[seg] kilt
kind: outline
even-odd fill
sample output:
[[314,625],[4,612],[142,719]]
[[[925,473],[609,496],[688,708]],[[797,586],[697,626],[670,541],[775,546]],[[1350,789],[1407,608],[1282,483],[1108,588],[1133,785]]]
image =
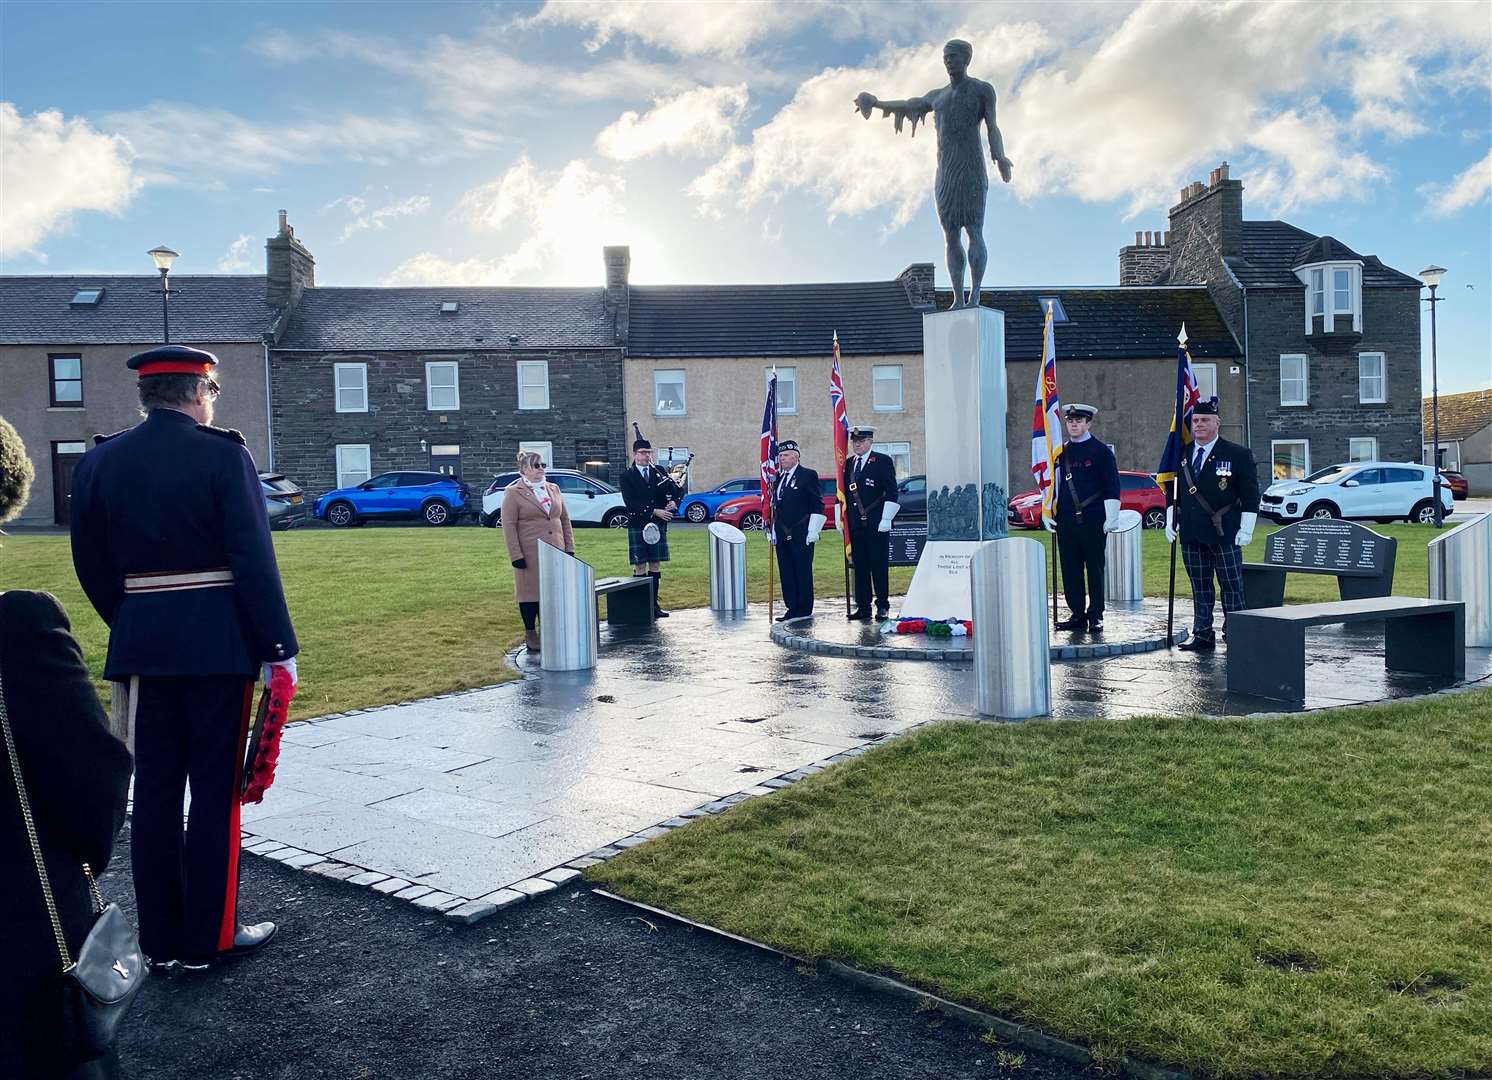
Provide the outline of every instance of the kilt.
[[660,535],[657,544],[648,544],[643,537],[643,527],[628,526],[628,534],[629,563],[634,566],[654,562],[663,562],[670,561],[666,523],[657,522]]

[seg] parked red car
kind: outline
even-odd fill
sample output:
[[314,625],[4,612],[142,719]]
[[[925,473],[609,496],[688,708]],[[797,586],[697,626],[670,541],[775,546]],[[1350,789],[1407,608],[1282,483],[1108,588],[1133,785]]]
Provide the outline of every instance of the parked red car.
[[[1164,526],[1166,501],[1165,494],[1152,475],[1141,472],[1120,471],[1121,509],[1133,510],[1140,514],[1143,528],[1160,528]],[[1011,526],[1033,529],[1041,528],[1041,497],[1039,491],[1033,490],[1016,495],[1009,503],[1009,521]]]
[[[761,497],[759,493],[737,497],[721,504],[715,513],[715,519],[745,530],[761,529],[762,525]],[[820,481],[823,512],[827,519],[826,528],[837,528],[837,507],[836,486],[834,478],[821,476]]]
[[1458,501],[1468,498],[1469,494],[1469,488],[1468,481],[1460,471],[1441,470],[1441,476],[1444,486],[1448,487],[1452,493],[1453,500]]

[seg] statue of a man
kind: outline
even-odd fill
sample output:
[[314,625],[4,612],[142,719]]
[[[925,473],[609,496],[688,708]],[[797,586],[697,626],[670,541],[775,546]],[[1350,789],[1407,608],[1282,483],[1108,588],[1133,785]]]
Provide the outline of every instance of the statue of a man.
[[[980,123],[987,123],[990,156],[1005,183],[1011,180],[1012,162],[1004,156],[1002,137],[996,123],[996,94],[992,85],[966,74],[973,52],[972,44],[955,38],[944,45],[943,58],[950,84],[904,101],[881,101],[868,92],[857,95],[854,106],[867,119],[877,107],[884,116],[895,115],[895,131],[901,132],[904,120],[911,117],[913,137],[918,124],[932,111],[938,140],[935,198],[939,221],[945,233],[947,267],[954,287],[954,308],[977,307],[988,254],[982,235],[989,176],[980,143]],[[971,272],[971,289],[966,298],[963,287],[966,260]],[[960,232],[968,233],[967,260]]]

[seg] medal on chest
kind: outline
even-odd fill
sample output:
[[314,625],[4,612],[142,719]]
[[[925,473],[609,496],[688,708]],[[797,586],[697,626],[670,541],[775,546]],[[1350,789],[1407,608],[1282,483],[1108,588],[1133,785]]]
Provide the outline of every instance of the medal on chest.
[[1227,461],[1217,461],[1215,467],[1215,472],[1219,479],[1219,490],[1226,490],[1231,476],[1231,462]]

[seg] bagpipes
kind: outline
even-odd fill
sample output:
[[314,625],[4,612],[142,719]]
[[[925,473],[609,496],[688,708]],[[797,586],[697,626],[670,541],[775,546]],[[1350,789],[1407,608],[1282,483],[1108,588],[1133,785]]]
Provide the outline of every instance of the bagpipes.
[[255,718],[248,734],[246,753],[242,774],[240,804],[260,803],[274,780],[280,749],[283,729],[296,688],[289,672],[281,666],[271,666],[269,679],[262,693]]

